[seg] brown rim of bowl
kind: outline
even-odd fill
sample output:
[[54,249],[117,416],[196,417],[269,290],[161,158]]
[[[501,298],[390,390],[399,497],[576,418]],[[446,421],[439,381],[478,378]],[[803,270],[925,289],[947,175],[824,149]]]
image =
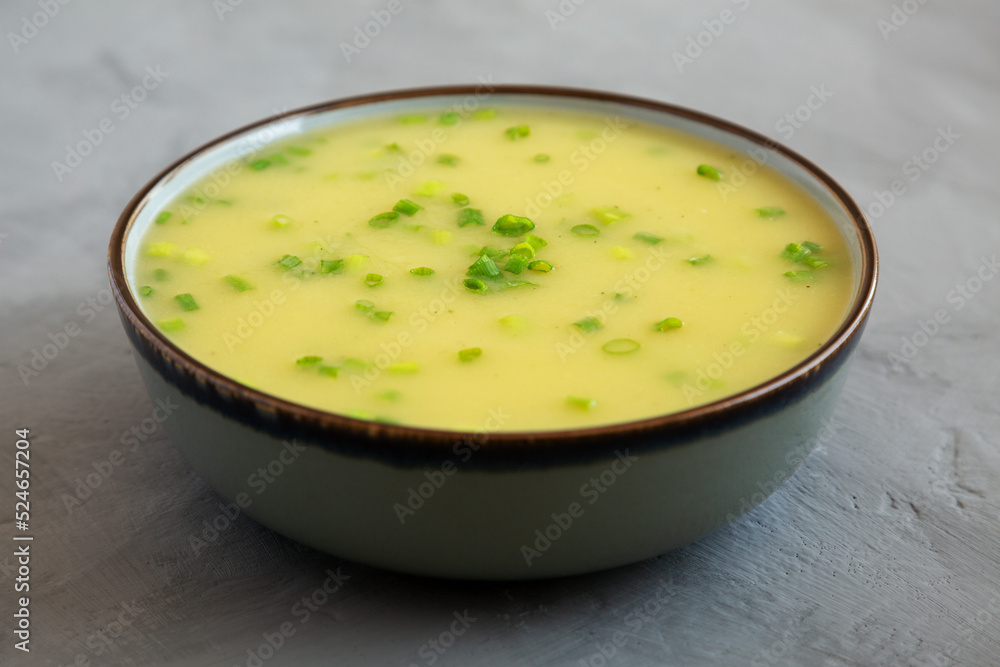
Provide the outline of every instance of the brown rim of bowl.
[[[787,158],[810,173],[849,214],[861,248],[861,274],[857,294],[841,326],[817,351],[795,366],[765,382],[723,399],[677,412],[639,420],[573,429],[537,431],[496,431],[485,436],[490,449],[521,456],[536,452],[565,457],[565,446],[586,447],[590,454],[575,450],[586,458],[606,455],[621,447],[621,436],[659,437],[668,443],[691,440],[691,435],[733,427],[733,412],[744,415],[737,423],[765,412],[770,398],[782,404],[790,397],[796,401],[794,392],[780,397],[781,392],[811,378],[816,381],[824,362],[847,358],[863,328],[876,292],[878,256],[873,234],[859,207],[839,184],[811,161],[765,136],[713,116],[653,100],[590,90],[547,86],[484,84],[415,88],[361,95],[296,109],[258,121],[221,136],[189,152],[153,178],[131,200],[117,221],[109,244],[109,273],[118,308],[139,337],[162,357],[231,401],[252,403],[256,410],[290,417],[293,424],[306,427],[309,433],[336,433],[361,441],[397,444],[394,448],[365,452],[369,458],[404,456],[413,448],[423,450],[421,459],[453,459],[452,447],[461,442],[484,442],[481,433],[389,424],[354,418],[305,406],[241,385],[189,356],[164,337],[146,317],[132,295],[124,271],[124,241],[149,192],[158,184],[169,181],[174,174],[198,155],[245,132],[294,117],[380,102],[428,97],[474,95],[486,87],[491,95],[529,95],[558,98],[572,98],[619,104],[629,108],[643,108],[701,123],[750,141]],[[329,443],[318,443],[337,451]],[[674,437],[685,432],[689,437]]]

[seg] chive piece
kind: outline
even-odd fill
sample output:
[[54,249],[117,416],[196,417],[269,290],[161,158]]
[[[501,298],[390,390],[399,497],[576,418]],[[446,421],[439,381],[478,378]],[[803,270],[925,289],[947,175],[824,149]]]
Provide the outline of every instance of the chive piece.
[[417,362],[409,361],[411,362],[401,362],[390,364],[387,368],[388,371],[392,373],[403,374],[415,373],[419,370],[419,366]]
[[469,197],[461,193],[452,193],[452,200],[460,206],[467,206],[470,202]]
[[140,286],[139,291],[140,295],[145,296],[151,296],[154,292],[153,287],[146,285],[142,285],[144,286]]
[[598,228],[593,225],[587,224],[580,224],[571,228],[571,232],[579,236],[585,237],[596,236],[600,234]]
[[270,163],[267,159],[261,158],[250,163],[250,168],[256,171],[260,171],[270,166]]
[[494,225],[492,229],[493,232],[508,237],[514,237],[523,235],[535,228],[534,223],[528,218],[511,214],[507,214],[499,218]]
[[497,114],[497,110],[493,108],[483,108],[485,109],[480,109],[473,112],[472,117],[478,120],[488,120],[494,118]]
[[200,307],[190,293],[184,293],[175,295],[175,299],[183,311],[191,311],[198,310]]
[[172,213],[168,211],[163,211],[157,215],[154,221],[157,224],[165,224],[171,217]]
[[573,323],[573,325],[580,329],[583,333],[590,334],[603,328],[603,324],[595,317],[587,317],[579,321]]
[[533,161],[537,163],[546,163],[550,161],[550,155],[542,153],[538,153],[533,157]]
[[474,277],[492,279],[499,277],[502,273],[492,258],[487,255],[482,255],[467,269],[466,275]]
[[395,222],[399,217],[399,213],[395,211],[386,212],[380,213],[372,217],[368,222],[371,227],[380,228],[385,228]]
[[158,269],[154,270],[153,275],[154,279],[158,281],[164,281],[169,280],[170,276],[169,272],[165,269]]
[[454,167],[458,166],[460,159],[458,156],[451,154],[442,154],[437,157],[436,162],[444,165]]
[[785,215],[786,211],[780,207],[773,206],[771,207],[764,207],[755,209],[757,213],[760,217],[773,219]]
[[392,142],[384,146],[384,150],[388,152],[399,153],[404,152],[400,146],[397,142]]
[[286,270],[290,270],[295,267],[302,263],[301,259],[296,256],[287,254],[278,260],[277,264]]
[[509,141],[516,141],[528,137],[530,134],[530,128],[526,125],[521,125],[517,126],[511,127],[504,131],[504,134]]
[[515,245],[510,251],[510,255],[518,255],[526,258],[527,259],[532,259],[535,254],[535,247],[526,242],[522,242]]
[[566,397],[566,402],[568,406],[584,411],[588,411],[596,407],[597,403],[595,399],[573,396],[571,395]]
[[812,252],[810,250],[797,243],[789,243],[780,255],[782,258],[792,262],[798,262],[802,260]]
[[705,255],[688,258],[686,261],[693,266],[696,266],[712,262],[714,259],[711,255],[707,254]]
[[317,368],[318,373],[325,376],[333,378],[337,378],[339,371],[339,367],[331,365],[319,364]]
[[517,278],[513,278],[505,281],[502,288],[514,288],[526,286],[537,286],[537,284],[530,281],[525,280]]
[[723,177],[720,171],[708,165],[702,164],[697,167],[696,172],[699,175],[714,181],[718,181]]
[[146,250],[146,255],[156,257],[167,257],[173,254],[174,250],[174,244],[170,242],[155,242],[149,244]]
[[598,220],[606,225],[631,217],[629,213],[622,211],[618,206],[604,206],[591,209],[590,214]]
[[279,153],[273,153],[268,156],[268,158],[272,164],[282,165],[286,165],[289,163],[286,157]]
[[285,147],[286,152],[292,155],[299,156],[306,156],[311,154],[312,150],[310,149],[293,145]]
[[507,255],[507,251],[491,246],[483,246],[476,254],[480,256],[486,256],[495,261],[498,261]]
[[408,199],[400,199],[393,207],[393,211],[404,214],[411,217],[419,211],[423,209],[423,207]]
[[603,345],[601,349],[610,354],[628,354],[637,351],[641,346],[637,341],[626,338],[612,339]]
[[389,389],[380,392],[376,395],[378,398],[389,401],[398,401],[402,397],[402,393],[396,390]]
[[669,330],[682,328],[683,324],[679,318],[673,317],[669,317],[656,324],[654,329],[657,331],[664,332]]
[[168,318],[170,319],[161,320],[156,324],[163,332],[172,332],[179,331],[185,328],[185,324],[181,318]]
[[428,276],[434,274],[434,270],[428,267],[415,267],[417,268],[410,269],[410,273],[417,276]]
[[467,289],[473,292],[482,294],[488,292],[488,286],[481,280],[473,278],[467,278],[463,280],[463,286]]
[[471,224],[480,225],[485,225],[485,220],[481,211],[481,210],[474,208],[464,208],[459,211],[458,220],[458,227],[464,227]]
[[533,271],[545,273],[549,272],[553,270],[553,266],[549,263],[545,261],[540,260],[536,260],[529,263],[527,267],[528,269]]
[[375,304],[369,300],[364,299],[355,301],[355,307],[361,310],[366,312],[370,311],[374,308]]
[[638,232],[633,235],[633,239],[652,245],[656,245],[664,240],[663,238],[649,233],[643,232]]
[[536,251],[548,245],[545,240],[537,236],[529,234],[525,238],[525,242],[533,247]]
[[344,267],[344,259],[337,259],[329,260],[323,259],[320,263],[320,272],[323,274],[336,274],[342,272]]
[[822,249],[820,245],[810,242],[806,241],[801,244],[803,248],[807,249],[812,253],[819,253]]
[[421,184],[413,193],[414,195],[419,196],[431,197],[437,194],[445,188],[445,183],[438,180],[428,180]]
[[510,254],[503,268],[505,270],[515,274],[519,274],[526,268],[529,261],[528,258],[517,254]]
[[794,282],[805,282],[810,281],[813,277],[813,272],[809,270],[792,270],[784,273],[783,275]]
[[384,280],[382,275],[375,273],[369,273],[365,275],[364,282],[368,287],[374,287],[380,285]]
[[461,362],[470,362],[480,357],[482,353],[481,348],[477,347],[462,349],[458,353],[458,357]]
[[515,314],[502,317],[498,321],[503,327],[513,333],[520,333],[526,330],[527,326],[527,322],[523,316]]
[[445,112],[440,115],[438,120],[440,124],[445,125],[454,125],[458,124],[461,120],[460,115],[456,112]]
[[314,366],[318,364],[322,361],[322,357],[314,355],[307,355],[297,359],[295,363],[299,366]]
[[239,292],[249,291],[254,289],[253,285],[243,278],[233,274],[223,276],[223,279],[231,286]]
[[373,321],[386,322],[390,319],[393,313],[392,311],[373,310],[368,313],[369,318],[373,320]]
[[420,114],[411,114],[409,115],[400,116],[398,120],[402,124],[416,124],[423,123],[427,121],[427,116]]
[[802,263],[809,267],[813,269],[820,269],[829,266],[829,263],[821,258],[810,255],[804,259]]
[[288,216],[281,214],[279,214],[272,217],[271,221],[273,225],[277,228],[281,229],[289,227],[292,223],[292,219]]

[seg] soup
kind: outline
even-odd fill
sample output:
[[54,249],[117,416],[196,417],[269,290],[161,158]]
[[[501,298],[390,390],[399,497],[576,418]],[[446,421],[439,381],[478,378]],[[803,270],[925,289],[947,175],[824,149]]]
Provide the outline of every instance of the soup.
[[438,429],[515,431],[574,428],[644,419],[708,403],[764,382],[809,357],[844,321],[855,278],[846,242],[834,222],[806,192],[762,163],[748,178],[736,168],[747,156],[695,136],[628,118],[537,107],[499,106],[470,113],[437,109],[344,122],[264,146],[210,175],[158,211],[143,237],[131,283],[145,315],[181,350],[222,374],[281,399],[353,417]]

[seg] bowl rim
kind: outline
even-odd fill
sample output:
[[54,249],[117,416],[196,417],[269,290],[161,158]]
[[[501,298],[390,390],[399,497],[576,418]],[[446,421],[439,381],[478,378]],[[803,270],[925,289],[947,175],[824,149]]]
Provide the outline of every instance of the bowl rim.
[[[242,417],[255,413],[251,426],[268,430],[276,436],[300,438],[329,450],[394,461],[439,461],[454,459],[457,443],[474,442],[482,446],[487,459],[501,459],[516,467],[555,460],[605,458],[624,448],[622,438],[640,436],[658,448],[675,445],[728,429],[781,408],[822,383],[850,355],[863,330],[875,295],[878,272],[878,253],[872,229],[859,206],[839,183],[807,158],[764,135],[711,115],[656,100],[603,91],[544,85],[483,83],[399,89],[351,96],[295,109],[252,122],[200,145],[162,170],[138,191],[120,214],[110,238],[108,257],[109,280],[125,329],[137,351],[149,360],[163,361],[193,380],[202,391],[188,391],[203,403],[208,394],[222,400],[206,401],[232,417],[231,406],[243,404]],[[295,118],[351,107],[397,100],[478,94],[485,87],[491,96],[521,95],[588,100],[650,110],[707,125],[777,153],[803,169],[823,187],[849,217],[860,244],[860,274],[856,294],[838,329],[810,356],[785,371],[747,389],[712,402],[644,419],[569,429],[488,432],[443,429],[376,422],[309,407],[239,383],[185,353],[162,334],[145,315],[130,291],[125,271],[125,243],[134,221],[154,188],[169,181],[198,156],[245,133]]]

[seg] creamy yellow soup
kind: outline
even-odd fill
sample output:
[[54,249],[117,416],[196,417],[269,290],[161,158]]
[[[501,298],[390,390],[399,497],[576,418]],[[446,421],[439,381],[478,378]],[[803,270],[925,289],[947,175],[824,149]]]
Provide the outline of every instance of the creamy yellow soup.
[[738,170],[747,157],[721,145],[625,117],[503,105],[474,112],[433,110],[353,121],[264,147],[214,173],[161,209],[143,237],[133,282],[144,313],[181,349],[210,367],[249,386],[296,403],[361,418],[442,429],[508,431],[569,428],[644,419],[718,400],[778,375],[815,352],[842,323],[853,291],[853,269],[845,240],[829,216],[803,190],[764,164],[747,178]]

